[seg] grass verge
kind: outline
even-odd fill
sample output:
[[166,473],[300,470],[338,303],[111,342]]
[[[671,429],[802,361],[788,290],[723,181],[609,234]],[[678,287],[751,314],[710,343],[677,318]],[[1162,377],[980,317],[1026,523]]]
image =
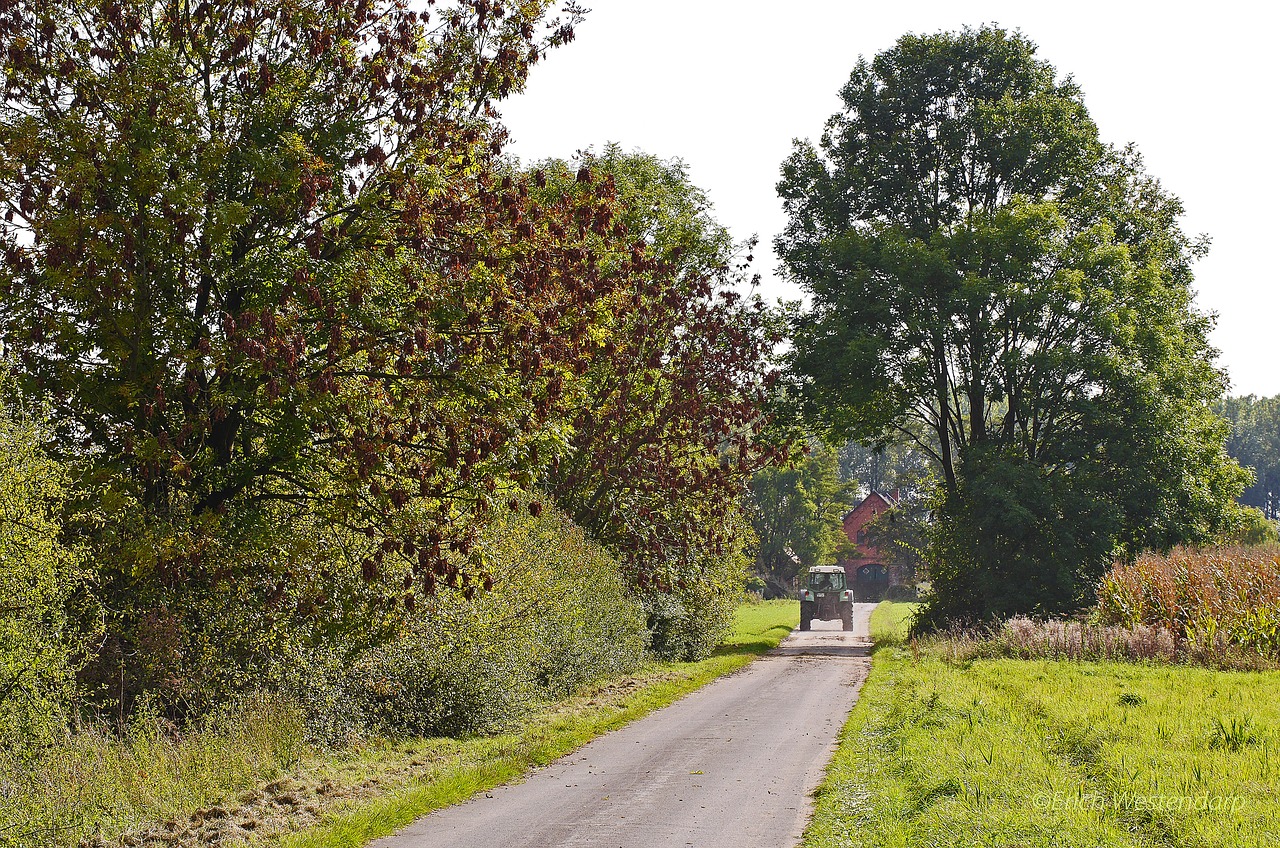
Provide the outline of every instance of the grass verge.
[[392,833],[421,816],[518,777],[534,767],[546,765],[605,732],[613,730],[665,706],[714,679],[743,667],[758,655],[776,646],[798,623],[798,604],[792,600],[745,605],[737,610],[733,632],[712,657],[699,662],[655,664],[631,679],[609,683],[566,701],[537,716],[516,733],[479,740],[433,740],[439,758],[395,791],[337,809],[306,830],[288,835],[281,842],[287,848],[353,848]]
[[16,758],[11,751],[0,751],[0,846],[7,848],[57,848],[75,844],[100,845],[142,822],[172,820],[263,782],[276,780],[297,766],[309,755],[302,718],[292,701],[257,696],[233,709],[223,710],[177,736],[157,722],[138,721],[125,735],[88,727],[41,751],[36,762]]
[[1280,819],[1275,757],[1280,741],[1280,674],[1094,662],[998,659],[955,664],[924,651],[918,657],[891,642],[902,637],[900,605],[882,605],[873,619],[884,638],[816,800],[815,815],[805,834],[805,848],[846,846],[993,845],[1047,846],[1280,846],[1273,822]]
[[878,604],[872,612],[869,624],[870,636],[878,648],[904,644],[913,617],[920,604],[914,603],[899,603],[886,601]]

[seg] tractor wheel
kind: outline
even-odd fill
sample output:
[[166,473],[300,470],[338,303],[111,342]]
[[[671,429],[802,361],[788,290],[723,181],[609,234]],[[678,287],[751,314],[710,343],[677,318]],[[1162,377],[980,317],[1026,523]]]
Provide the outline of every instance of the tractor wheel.
[[813,602],[801,601],[800,624],[799,629],[802,631],[809,631],[814,612],[813,608],[814,606]]
[[847,603],[842,606],[841,616],[842,620],[842,626],[844,631],[853,631],[852,610],[852,603]]

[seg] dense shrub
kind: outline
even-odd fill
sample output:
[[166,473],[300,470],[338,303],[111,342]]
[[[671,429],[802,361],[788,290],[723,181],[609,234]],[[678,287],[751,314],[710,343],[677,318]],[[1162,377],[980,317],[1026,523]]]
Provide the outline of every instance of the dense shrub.
[[944,629],[954,622],[997,622],[1016,615],[1055,616],[1074,613],[1092,604],[1092,589],[1112,559],[1118,529],[1115,512],[1075,480],[1051,473],[1015,452],[976,448],[968,452],[956,491],[938,499],[929,531],[928,566],[933,592],[913,625],[917,630]]
[[494,731],[521,717],[532,703],[569,693],[587,682],[633,669],[644,655],[644,621],[640,604],[629,596],[616,560],[559,512],[544,507],[536,518],[526,511],[496,516],[481,533],[480,544],[495,582],[492,590],[467,597],[462,590],[442,588],[434,597],[420,601],[393,638],[376,645],[349,639],[328,644],[322,651],[300,652],[284,659],[282,678],[304,703],[314,735],[334,741],[352,733],[447,735]]
[[1166,555],[1145,554],[1130,563],[1117,563],[1103,578],[1098,589],[1098,617],[1103,623],[1131,626],[1140,624],[1164,627],[1182,639],[1206,645],[1222,643],[1272,657],[1280,657],[1280,546],[1223,547],[1200,550],[1178,547]]
[[149,704],[182,724],[267,685],[282,656],[323,652],[330,643],[345,639],[364,646],[387,638],[396,625],[396,615],[377,603],[381,596],[361,580],[360,570],[344,557],[355,535],[315,511],[282,503],[268,503],[254,516],[193,516],[178,503],[163,520],[148,515],[131,498],[116,494],[108,498],[117,513],[133,510],[132,518],[112,517],[95,539],[95,578],[105,597],[126,600],[111,605],[106,636],[79,677],[88,703],[103,717],[130,716],[139,704]]
[[657,658],[670,661],[695,661],[708,657],[730,629],[734,610],[742,599],[745,576],[749,561],[739,547],[718,556],[704,556],[692,578],[676,582],[668,593],[648,589],[642,595],[648,633],[648,650]]
[[44,739],[64,725],[75,681],[73,657],[82,649],[87,636],[68,609],[84,597],[80,554],[60,541],[60,513],[67,491],[64,470],[41,449],[48,436],[37,410],[23,404],[13,391],[6,364],[0,359],[0,747],[25,747]]
[[1231,544],[1249,546],[1280,544],[1280,532],[1275,521],[1269,519],[1263,511],[1255,507],[1237,504],[1230,525],[1219,541]]

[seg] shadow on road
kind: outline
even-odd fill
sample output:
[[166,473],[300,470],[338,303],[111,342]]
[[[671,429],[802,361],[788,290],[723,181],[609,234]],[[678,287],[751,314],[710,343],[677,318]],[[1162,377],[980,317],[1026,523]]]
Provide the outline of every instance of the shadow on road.
[[829,643],[802,644],[783,645],[772,651],[766,656],[831,656],[854,657],[870,657],[873,646],[869,644]]

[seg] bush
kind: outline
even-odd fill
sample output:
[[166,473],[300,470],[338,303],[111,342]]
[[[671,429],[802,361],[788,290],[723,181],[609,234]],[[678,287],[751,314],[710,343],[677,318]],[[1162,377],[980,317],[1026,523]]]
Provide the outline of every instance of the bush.
[[1036,620],[1018,615],[993,626],[949,626],[923,642],[953,662],[994,657],[1186,663],[1224,669],[1271,669],[1280,664],[1280,545],[1260,546],[1223,546],[1202,550],[1177,547],[1167,554],[1146,553],[1129,562],[1116,562],[1099,582],[1097,603],[1086,620]]
[[77,616],[69,615],[69,606],[84,595],[80,553],[61,542],[61,512],[68,492],[65,471],[41,449],[49,436],[41,415],[15,394],[5,362],[0,361],[0,747],[24,749],[47,739],[64,727],[74,691],[75,657],[85,646],[88,634],[77,627]]
[[1275,522],[1271,520],[1257,507],[1237,505],[1231,517],[1229,528],[1221,541],[1230,544],[1249,546],[1273,544],[1280,543],[1280,535]]
[[[313,512],[274,505],[251,520],[239,515],[234,536],[213,516],[196,532],[176,514],[169,522],[135,526],[111,540],[122,556],[100,567],[100,580],[110,585],[110,597],[127,598],[110,621],[110,635],[83,676],[101,716],[128,715],[144,702],[183,725],[249,692],[280,690],[303,705],[311,737],[333,743],[368,734],[461,734],[494,730],[525,711],[530,702],[558,696],[592,680],[632,668],[643,654],[644,625],[639,602],[629,597],[616,560],[563,516],[549,509],[534,518],[526,501],[518,514],[493,517],[476,546],[494,580],[493,590],[443,585],[432,596],[401,594],[401,581],[417,579],[406,562],[390,557],[372,582],[341,553],[355,546],[349,531]],[[127,521],[111,521],[113,529],[127,528]]]
[[733,551],[721,556],[705,556],[693,576],[680,580],[667,592],[648,590],[642,594],[648,632],[648,649],[653,656],[664,661],[690,662],[707,658],[723,639],[731,627],[734,611],[743,597],[743,582],[748,561],[741,551]]
[[615,559],[560,513],[546,507],[537,518],[525,513],[498,516],[482,531],[480,544],[496,582],[492,590],[467,598],[461,590],[442,588],[435,596],[420,603],[396,637],[380,644],[334,643],[320,651],[291,656],[283,663],[285,684],[303,702],[314,736],[336,742],[347,735],[371,732],[392,735],[457,735],[498,731],[522,717],[533,704],[567,694],[588,683],[634,669],[643,657],[644,625],[640,604],[629,596]]
[[1046,617],[1075,613],[1093,604],[1093,588],[1112,560],[1118,529],[1114,509],[1068,477],[1048,473],[1037,463],[1011,452],[975,448],[967,453],[957,492],[937,504],[929,534],[928,569],[933,588],[913,627],[920,632],[946,628],[953,623],[998,622],[1019,614]]
[[270,686],[282,656],[304,656],[339,639],[351,639],[351,647],[383,640],[393,626],[393,617],[370,603],[376,596],[342,554],[352,540],[323,515],[287,504],[268,502],[253,514],[192,516],[177,499],[164,519],[149,516],[128,493],[113,489],[104,496],[106,519],[94,538],[96,583],[111,610],[105,639],[80,676],[88,698],[100,717],[130,716],[139,703],[148,703],[179,724],[192,721],[246,694]]

